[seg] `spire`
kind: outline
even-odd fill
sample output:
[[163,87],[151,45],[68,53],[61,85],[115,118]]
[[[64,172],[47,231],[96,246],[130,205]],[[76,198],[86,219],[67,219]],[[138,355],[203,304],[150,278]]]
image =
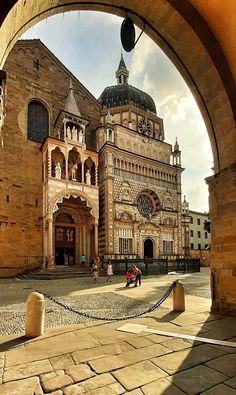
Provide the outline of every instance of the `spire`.
[[178,143],[177,138],[176,136],[176,141],[174,147],[174,151],[172,152],[173,164],[173,165],[178,166],[182,167],[181,166],[181,152],[179,148],[179,144]]
[[174,152],[179,151],[179,145],[177,140],[177,136],[176,138],[176,141],[174,147],[174,151],[176,151]]
[[77,105],[74,95],[73,86],[72,80],[70,80],[70,82],[68,94],[66,103],[65,107],[65,111],[70,113],[74,115],[81,116],[80,112]]
[[186,196],[184,194],[184,199],[182,203],[182,213],[184,214],[188,214],[189,212],[189,204],[186,200]]
[[127,68],[124,61],[123,54],[121,51],[121,57],[119,65],[118,70],[122,68],[125,68],[127,71]]
[[124,61],[123,54],[124,53],[121,53],[121,57],[118,69],[116,72],[117,84],[119,85],[123,85],[128,83],[129,71],[128,71]]

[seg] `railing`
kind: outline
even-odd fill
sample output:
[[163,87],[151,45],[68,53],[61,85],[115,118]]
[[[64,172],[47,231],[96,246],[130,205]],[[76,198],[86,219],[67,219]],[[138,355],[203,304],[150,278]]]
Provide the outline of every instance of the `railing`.
[[134,264],[141,270],[144,275],[167,274],[171,272],[184,273],[189,273],[200,272],[200,259],[196,258],[178,258],[174,260],[166,258],[158,259],[152,258],[147,258],[143,259],[137,258],[130,259],[129,257],[124,259],[111,259],[113,267],[114,274],[123,274],[129,270],[132,266]]

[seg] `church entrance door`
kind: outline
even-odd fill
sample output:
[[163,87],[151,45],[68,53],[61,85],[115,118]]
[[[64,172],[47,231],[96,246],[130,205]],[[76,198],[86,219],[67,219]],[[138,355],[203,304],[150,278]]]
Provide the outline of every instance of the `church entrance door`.
[[67,226],[59,225],[61,226],[55,226],[55,261],[56,265],[73,265],[75,262],[75,227]]
[[144,245],[144,257],[151,258],[153,258],[153,241],[149,238],[145,240]]

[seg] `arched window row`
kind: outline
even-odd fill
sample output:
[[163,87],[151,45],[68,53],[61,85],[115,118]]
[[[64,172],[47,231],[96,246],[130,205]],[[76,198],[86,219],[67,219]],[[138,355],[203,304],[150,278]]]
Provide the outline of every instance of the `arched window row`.
[[67,159],[64,154],[58,146],[55,149],[50,152],[47,152],[45,164],[44,178],[49,177],[53,177],[57,179],[69,180],[71,181],[97,186],[98,184],[98,168],[90,156],[86,160],[82,161],[79,153],[75,147],[69,151]]
[[114,160],[114,167],[118,169],[125,170],[132,173],[136,173],[141,175],[146,176],[153,178],[158,179],[172,183],[176,183],[177,180],[176,175],[171,174],[164,171],[159,170],[143,165],[136,163],[131,162],[121,158],[115,157]]

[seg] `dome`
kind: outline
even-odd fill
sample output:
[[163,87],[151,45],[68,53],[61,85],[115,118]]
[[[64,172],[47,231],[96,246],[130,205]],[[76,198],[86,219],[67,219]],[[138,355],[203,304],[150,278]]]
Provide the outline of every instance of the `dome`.
[[126,83],[124,84],[106,87],[100,96],[98,100],[104,108],[106,108],[131,104],[143,110],[152,112],[156,114],[156,107],[154,102],[152,98],[146,93]]

